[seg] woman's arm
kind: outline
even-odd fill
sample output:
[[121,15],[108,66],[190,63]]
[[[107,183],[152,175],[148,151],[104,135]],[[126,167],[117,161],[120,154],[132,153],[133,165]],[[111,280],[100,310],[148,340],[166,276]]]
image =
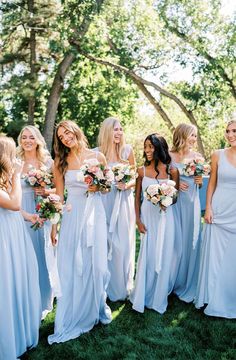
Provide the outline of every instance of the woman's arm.
[[206,223],[211,224],[213,220],[213,215],[211,203],[212,201],[212,197],[215,191],[217,183],[217,173],[218,165],[219,155],[218,151],[217,151],[213,153],[211,157],[211,171],[207,189],[206,202],[206,207],[205,214],[204,218]]
[[141,206],[141,198],[142,186],[143,172],[143,168],[139,168],[138,171],[138,177],[136,181],[135,194],[135,204],[136,222],[137,226],[140,233],[144,233],[146,232],[146,228],[144,224],[142,223],[140,218]]
[[22,192],[20,179],[23,166],[23,164],[20,160],[16,160],[14,167],[14,172],[12,178],[12,187],[10,193],[8,193],[0,189],[0,207],[5,208],[10,210],[19,211],[20,209],[22,196]]
[[171,179],[174,181],[175,181],[176,184],[175,187],[178,191],[179,189],[179,172],[177,168],[173,167],[170,170]]

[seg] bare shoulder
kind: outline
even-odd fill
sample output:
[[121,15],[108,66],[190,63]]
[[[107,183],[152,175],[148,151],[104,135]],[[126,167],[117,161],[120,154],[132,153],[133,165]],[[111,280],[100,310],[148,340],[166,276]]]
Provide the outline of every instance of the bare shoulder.
[[211,154],[211,161],[216,162],[217,163],[219,159],[220,155],[220,153],[223,151],[220,149],[216,150]]
[[102,163],[106,163],[106,159],[103,153],[99,151],[97,153],[96,151],[96,156],[99,162]]
[[142,165],[141,167],[139,167],[137,168],[137,172],[139,177],[143,178],[144,174],[144,169]]
[[1,205],[1,200],[8,200],[9,198],[9,194],[7,192],[0,188],[0,203]]
[[177,161],[178,154],[175,152],[169,151],[169,154],[172,160],[173,161]]
[[170,173],[172,176],[177,175],[178,175],[179,172],[177,168],[173,166],[171,166],[170,169]]

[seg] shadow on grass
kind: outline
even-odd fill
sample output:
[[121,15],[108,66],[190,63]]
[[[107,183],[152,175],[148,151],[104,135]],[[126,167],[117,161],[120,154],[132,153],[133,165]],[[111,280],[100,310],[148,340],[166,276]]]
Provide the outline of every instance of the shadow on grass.
[[113,315],[113,320],[111,324],[105,326],[100,324],[96,325],[90,332],[82,335],[77,339],[69,341],[65,343],[50,345],[47,344],[47,336],[53,332],[53,328],[54,314],[49,314],[42,324],[40,331],[40,340],[37,349],[33,350],[29,353],[29,359],[34,360],[56,360],[60,359],[64,360],[85,359],[128,359],[161,359],[165,360],[172,359],[186,360],[193,359],[209,359],[214,360],[223,359],[236,359],[236,324],[234,320],[230,320],[206,317],[201,311],[195,309],[192,304],[186,304],[178,300],[174,295],[169,296],[169,305],[166,313],[161,315],[154,311],[146,309],[143,314],[133,311],[131,305],[128,301],[124,302],[109,302]]

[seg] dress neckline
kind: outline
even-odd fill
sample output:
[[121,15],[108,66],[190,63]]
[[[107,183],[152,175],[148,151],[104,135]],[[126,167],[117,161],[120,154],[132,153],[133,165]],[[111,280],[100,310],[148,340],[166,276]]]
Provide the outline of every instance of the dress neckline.
[[225,158],[227,163],[236,170],[236,166],[233,165],[229,160],[226,154],[226,149],[224,149],[223,152]]

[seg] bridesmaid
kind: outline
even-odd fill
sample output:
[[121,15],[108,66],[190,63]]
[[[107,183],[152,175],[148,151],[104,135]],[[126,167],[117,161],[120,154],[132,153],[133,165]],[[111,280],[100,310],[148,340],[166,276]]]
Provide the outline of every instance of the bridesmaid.
[[[53,284],[59,281],[52,279],[56,277],[51,271],[49,272],[47,264],[47,253],[50,249],[51,242],[50,237],[51,227],[49,222],[45,223],[43,227],[36,231],[31,228],[32,223],[34,223],[38,220],[38,216],[35,212],[35,196],[45,196],[49,194],[50,190],[42,187],[33,187],[29,185],[22,179],[21,181],[23,194],[22,199],[22,213],[27,222],[27,227],[30,234],[37,258],[39,270],[39,281],[41,294],[42,310],[42,319],[44,319],[48,313],[53,309],[53,293],[52,288]],[[53,168],[53,162],[48,151],[47,150],[45,141],[40,132],[36,127],[28,125],[22,129],[18,137],[18,157],[25,162],[24,163],[22,175],[26,174],[30,169],[32,167],[38,169],[42,166],[46,166],[48,168],[48,172],[52,172]],[[55,292],[57,286],[55,284]]]
[[38,342],[38,334],[40,323],[41,310],[40,293],[38,282],[38,271],[37,262],[32,244],[25,226],[23,218],[20,212],[21,196],[21,190],[20,177],[22,166],[20,162],[15,160],[15,144],[12,139],[4,136],[0,136],[0,245],[0,347],[0,359],[13,360],[22,355],[30,348],[35,347]]
[[[144,146],[144,155],[145,161],[143,167],[138,168],[138,176],[136,184],[135,206],[136,214],[136,221],[138,229],[141,234],[141,245],[138,259],[138,263],[134,289],[130,298],[133,305],[133,309],[140,312],[144,312],[144,307],[155,310],[161,314],[165,312],[168,304],[168,296],[171,292],[173,288],[172,275],[173,277],[173,264],[172,260],[175,255],[174,252],[175,228],[174,230],[173,206],[168,207],[165,214],[161,214],[159,206],[155,206],[145,198],[144,193],[145,189],[150,185],[165,182],[170,178],[175,181],[177,189],[179,179],[178,170],[170,167],[171,159],[168,150],[168,146],[164,138],[156,134],[151,134],[145,139]],[[164,240],[162,249],[160,234],[158,230],[161,225],[162,216],[166,216],[166,225],[164,229]],[[160,261],[161,267],[157,268],[157,258],[156,254],[160,254]]]
[[236,264],[235,260],[236,246],[236,204],[235,200],[236,188],[236,119],[229,121],[226,127],[225,138],[230,146],[228,148],[215,151],[212,155],[211,160],[211,173],[207,191],[205,218],[205,223],[203,231],[203,238],[199,276],[195,306],[199,308],[207,304],[204,313],[211,316],[216,316],[228,318],[236,318],[236,288],[235,284],[236,274]]
[[[121,183],[114,184],[110,193],[102,197],[107,219],[108,241],[109,249],[108,260],[108,266],[111,276],[107,291],[109,299],[113,301],[124,300],[128,297],[133,286],[133,282],[135,261],[135,218],[134,203],[133,188],[135,184],[135,179],[127,184]],[[101,126],[98,138],[99,149],[105,156],[109,166],[112,167],[120,163],[132,165],[135,165],[135,161],[133,151],[131,146],[125,143],[124,133],[120,121],[116,118],[111,117],[104,120]]]
[[195,146],[197,138],[197,130],[195,126],[182,123],[177,126],[173,135],[173,146],[171,151],[172,165],[179,169],[180,177],[179,194],[177,203],[174,209],[175,221],[180,221],[180,232],[176,232],[176,247],[178,247],[181,252],[181,258],[174,291],[180,299],[186,302],[190,302],[193,301],[196,291],[197,280],[199,268],[200,236],[200,228],[201,214],[199,194],[199,188],[202,184],[202,176],[192,176],[188,177],[181,174],[184,167],[183,161],[202,157],[202,155],[194,151],[193,148]]
[[[109,273],[107,267],[107,238],[105,213],[100,194],[96,185],[88,186],[84,183],[77,180],[78,171],[85,162],[92,159],[97,159],[102,165],[107,165],[103,154],[88,149],[87,141],[81,129],[73,121],[62,121],[57,125],[55,133],[55,166],[54,170],[57,194],[63,199],[64,189],[66,188],[68,192],[67,202],[71,205],[71,211],[63,214],[60,230],[58,245],[58,265],[62,291],[62,295],[57,302],[54,334],[48,337],[49,344],[63,342],[77,338],[82,334],[91,330],[99,321],[105,324],[111,323],[111,311],[106,302],[106,289],[109,279]],[[54,225],[51,241],[56,242],[56,230]],[[88,189],[89,195],[85,195]]]

